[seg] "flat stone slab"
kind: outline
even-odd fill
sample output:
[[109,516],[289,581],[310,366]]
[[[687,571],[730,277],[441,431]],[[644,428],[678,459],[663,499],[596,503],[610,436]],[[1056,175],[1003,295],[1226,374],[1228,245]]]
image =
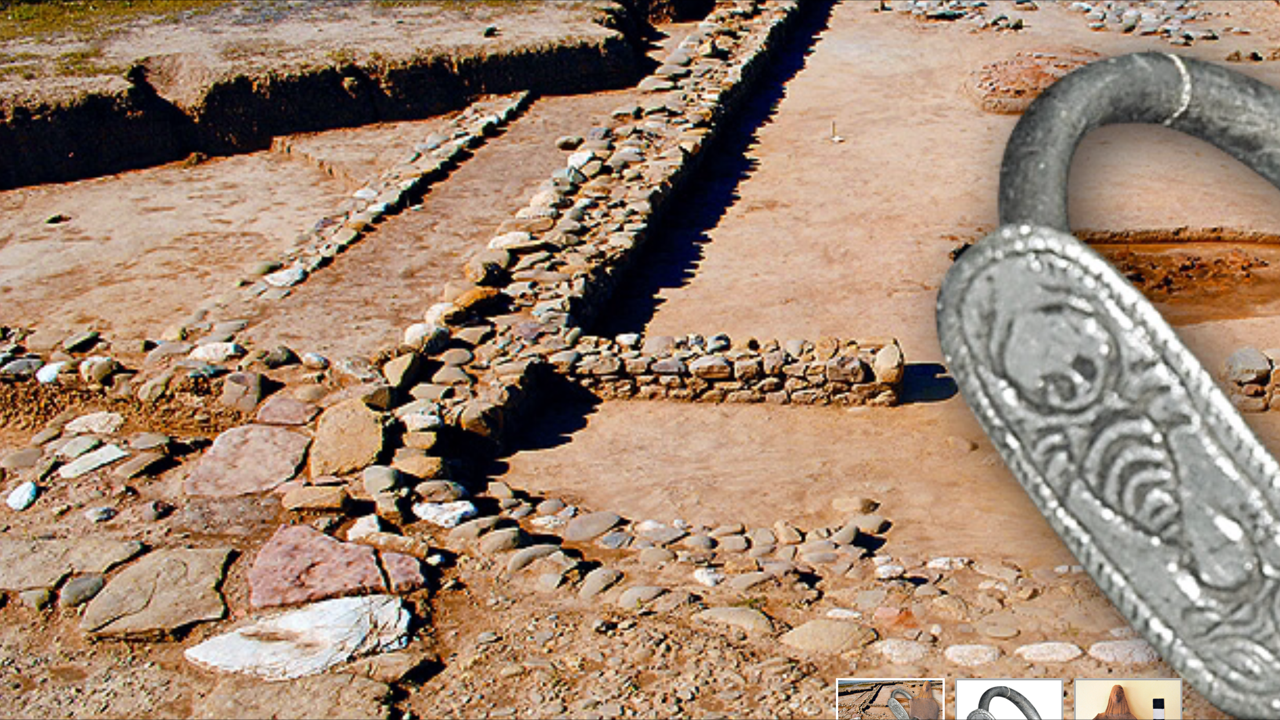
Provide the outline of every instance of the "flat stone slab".
[[885,640],[875,644],[873,649],[877,651],[884,659],[893,664],[910,664],[918,662],[926,657],[930,648],[925,644],[914,641],[894,638]]
[[390,592],[397,594],[408,593],[426,587],[426,579],[422,571],[422,565],[420,560],[407,554],[392,552],[385,552],[381,554],[382,565],[386,573],[387,579],[390,584]]
[[163,452],[147,451],[139,454],[116,467],[114,473],[117,478],[126,480],[135,478],[141,475],[148,474],[167,457]]
[[319,674],[356,656],[399,649],[406,643],[410,615],[398,598],[385,595],[368,596],[327,600],[302,608],[256,621],[187,649],[184,654],[189,661],[209,669],[253,675],[270,680],[284,680]]
[[414,515],[418,518],[444,528],[451,529],[475,517],[478,513],[477,509],[470,501],[457,501],[446,503],[433,503],[427,502],[415,503],[411,509]]
[[1107,641],[1095,643],[1089,647],[1088,652],[1089,656],[1102,662],[1117,664],[1144,664],[1157,662],[1160,658],[1154,649],[1143,639]]
[[784,644],[797,649],[810,652],[839,653],[865,646],[876,639],[876,632],[872,629],[856,623],[824,618],[811,620],[782,635],[779,639]]
[[551,555],[560,550],[558,546],[550,544],[538,544],[515,551],[508,559],[507,572],[513,574],[526,568],[536,560]]
[[305,425],[315,418],[320,410],[316,405],[282,395],[273,395],[257,410],[256,421],[261,424],[272,425],[297,426]]
[[749,632],[762,633],[768,633],[772,631],[772,624],[769,618],[763,613],[750,607],[714,607],[701,611],[694,616],[698,619],[707,622],[733,626]]
[[257,608],[309,602],[327,598],[371,592],[387,592],[373,549],[366,546],[342,542],[306,525],[287,525],[279,528],[258,553],[247,575],[250,586],[250,603]]
[[187,532],[198,535],[244,537],[263,534],[277,525],[280,505],[276,498],[268,496],[239,496],[235,497],[191,497],[173,518],[172,527],[175,531]]
[[666,525],[660,522],[651,520],[646,520],[637,524],[634,529],[634,534],[642,538],[650,541],[660,546],[669,544],[685,536],[687,532],[681,529]]
[[43,450],[38,447],[27,447],[11,452],[2,459],[0,459],[0,469],[11,470],[15,470],[24,469],[35,466],[41,459],[43,455]]
[[1028,662],[1035,663],[1068,662],[1082,655],[1083,651],[1076,644],[1063,642],[1042,642],[1022,646],[1013,651],[1015,655]]
[[64,433],[71,434],[91,433],[107,435],[115,433],[123,426],[124,420],[122,416],[114,412],[102,411],[80,416],[68,422],[64,428]]
[[247,425],[229,429],[218,436],[184,482],[184,490],[188,495],[199,496],[228,497],[266,492],[293,478],[302,464],[310,439],[304,435],[284,428],[260,425]]
[[62,479],[73,479],[128,456],[128,453],[116,445],[109,444],[82,455],[69,463],[59,468],[58,473]]
[[310,470],[312,478],[324,475],[340,475],[360,470],[376,461],[383,448],[384,432],[381,418],[360,399],[354,398],[335,404],[324,411],[317,423],[315,441],[310,460]]
[[581,542],[590,540],[603,534],[621,522],[621,517],[615,513],[607,511],[598,511],[574,517],[568,524],[564,534],[565,539],[572,542]]
[[658,586],[641,585],[628,588],[618,597],[617,605],[624,609],[639,609],[645,604],[668,592],[666,588]]
[[162,549],[148,555],[118,573],[89,604],[80,622],[81,629],[97,635],[112,636],[142,636],[165,635],[199,622],[217,620],[225,616],[226,607],[219,590],[232,550],[228,548],[211,549]]
[[615,569],[604,567],[598,567],[589,572],[584,579],[579,592],[579,597],[585,601],[595,597],[616,584],[622,580],[623,573]]
[[65,442],[57,441],[56,456],[67,461],[73,460],[102,445],[102,441],[96,437],[86,435],[69,438]]
[[141,543],[134,541],[118,541],[102,538],[35,540],[16,540],[0,539],[0,591],[18,591],[41,588],[52,588],[70,574],[102,573],[142,553],[144,548]]
[[191,717],[201,720],[216,720],[262,718],[274,718],[280,720],[344,720],[356,718],[382,719],[390,716],[390,687],[384,683],[356,675],[335,673],[306,677],[289,681],[268,683],[259,679],[235,675],[225,677],[207,694],[197,694]]
[[978,644],[964,644],[962,645],[953,645],[946,648],[944,655],[947,660],[955,664],[967,667],[983,665],[996,661],[1000,656],[1000,650],[992,645]]

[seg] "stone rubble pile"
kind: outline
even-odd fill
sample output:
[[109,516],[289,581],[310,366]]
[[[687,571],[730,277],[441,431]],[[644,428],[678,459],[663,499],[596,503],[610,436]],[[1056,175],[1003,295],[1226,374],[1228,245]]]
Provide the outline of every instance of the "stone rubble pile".
[[[1011,15],[993,10],[990,4],[984,0],[901,0],[892,3],[892,9],[899,13],[909,14],[917,18],[932,21],[954,22],[964,20],[979,29],[1006,30],[1018,31],[1024,27],[1024,19],[1018,15]],[[1017,0],[1013,6],[1020,11],[1038,11],[1038,5],[1032,0]]]
[[[1219,15],[1211,3],[1203,4],[1194,0],[1164,0],[1155,2],[1139,0],[1106,0],[1101,2],[1077,2],[1061,3],[1071,11],[1082,14],[1091,30],[1160,37],[1172,45],[1189,46],[1198,41],[1214,41],[1227,34],[1249,34],[1248,29],[1232,26],[1217,29],[1210,27],[1189,27]],[[1019,30],[1027,25],[1027,15],[1003,13],[986,0],[899,0],[891,4],[894,11],[933,21],[965,21],[980,29]],[[1039,10],[1041,6],[1034,0],[1016,0],[1012,7],[1021,14]]]
[[1189,46],[1198,41],[1215,41],[1225,34],[1249,34],[1247,29],[1228,26],[1220,30],[1209,27],[1192,28],[1186,25],[1207,20],[1217,15],[1212,3],[1203,4],[1194,0],[1172,0],[1158,3],[1132,1],[1082,2],[1072,2],[1069,7],[1073,11],[1083,14],[1091,30],[1102,31],[1112,30],[1142,36],[1159,36],[1172,45]]

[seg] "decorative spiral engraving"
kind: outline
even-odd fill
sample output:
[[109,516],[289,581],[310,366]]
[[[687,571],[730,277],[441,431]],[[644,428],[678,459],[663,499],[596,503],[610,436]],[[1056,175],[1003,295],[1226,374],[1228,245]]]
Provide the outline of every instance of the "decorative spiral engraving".
[[946,278],[938,303],[938,327],[943,350],[968,404],[1041,511],[1121,612],[1209,700],[1229,712],[1251,717],[1280,715],[1280,469],[1207,374],[1150,304],[1099,256],[1069,236],[1048,228],[1003,227],[964,254]]

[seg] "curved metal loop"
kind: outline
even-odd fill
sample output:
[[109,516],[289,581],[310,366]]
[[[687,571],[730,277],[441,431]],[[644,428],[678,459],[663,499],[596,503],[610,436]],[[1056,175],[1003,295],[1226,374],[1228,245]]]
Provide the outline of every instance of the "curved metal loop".
[[900,704],[896,698],[900,695],[905,698],[909,705],[914,698],[911,694],[900,688],[895,688],[891,691],[889,700],[886,704],[896,720],[912,720],[908,711]]
[[984,692],[979,701],[979,706],[968,715],[968,720],[989,720],[995,717],[990,711],[991,701],[996,698],[1004,698],[1013,704],[1021,713],[1026,720],[1041,720],[1041,716],[1036,709],[1024,695],[1007,686],[994,686]]
[[1003,226],[960,256],[946,277],[938,297],[938,332],[944,355],[965,400],[1028,495],[1115,606],[1172,667],[1218,708],[1243,718],[1280,715],[1280,466],[1247,426],[1238,411],[1151,304],[1101,256],[1067,234],[1066,180],[1071,157],[1079,140],[1093,127],[1114,122],[1160,123],[1214,143],[1280,187],[1280,92],[1240,74],[1190,59],[1147,52],[1095,63],[1066,76],[1034,101],[1011,135],[1001,170],[1000,211]]
[[1274,185],[1280,188],[1280,91],[1240,73],[1194,59],[1160,53],[1137,53],[1092,63],[1065,76],[1037,97],[1016,125],[1007,144],[1002,163],[999,196],[1000,220],[1003,225],[1027,223],[1069,232],[1067,213],[1067,180],[1071,159],[1080,140],[1091,130],[1102,125],[1120,123],[1158,123],[1210,142],[1255,170]]

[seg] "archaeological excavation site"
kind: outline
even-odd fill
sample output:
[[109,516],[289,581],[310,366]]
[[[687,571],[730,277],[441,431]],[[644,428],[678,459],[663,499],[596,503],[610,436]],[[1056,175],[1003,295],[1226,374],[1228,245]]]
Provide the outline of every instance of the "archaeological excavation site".
[[[1073,70],[1106,58],[1146,51],[1205,61],[1280,88],[1280,5],[1270,2],[975,0],[329,0],[0,0],[0,492],[0,716],[28,718],[888,718],[895,687],[957,715],[954,678],[1064,678],[1061,717],[1075,717],[1073,679],[1180,677],[1053,530],[970,410],[941,348],[935,311],[947,271],[1001,224],[997,203],[1004,144],[1034,98]],[[1093,130],[1076,151],[1069,182],[1071,228],[1155,305],[1267,448],[1280,449],[1280,191],[1227,153],[1166,127],[1122,124]],[[1187,718],[1233,717],[1186,682],[1180,707]],[[1249,686],[1276,696],[1276,679],[1260,670]]]

